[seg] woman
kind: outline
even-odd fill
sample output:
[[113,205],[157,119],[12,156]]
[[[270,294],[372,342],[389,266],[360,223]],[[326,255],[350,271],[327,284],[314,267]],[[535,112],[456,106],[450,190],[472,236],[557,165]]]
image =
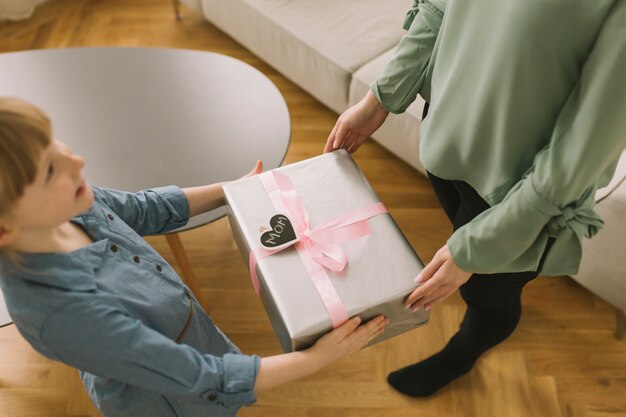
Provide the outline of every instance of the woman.
[[384,122],[389,112],[402,113],[419,93],[428,102],[421,128],[420,157],[438,197],[453,225],[454,233],[416,280],[421,285],[407,298],[407,308],[430,308],[459,289],[468,307],[459,330],[441,351],[423,361],[389,374],[388,381],[397,390],[410,396],[427,396],[470,370],[482,353],[506,339],[517,326],[521,313],[521,288],[539,274],[550,275],[575,274],[580,263],[582,236],[591,237],[602,227],[602,221],[593,210],[595,190],[609,183],[621,151],[626,145],[626,0],[585,1],[443,0],[414,0],[405,22],[406,33],[392,58],[363,99],[340,116],[326,143],[325,152],[344,147],[353,153]]

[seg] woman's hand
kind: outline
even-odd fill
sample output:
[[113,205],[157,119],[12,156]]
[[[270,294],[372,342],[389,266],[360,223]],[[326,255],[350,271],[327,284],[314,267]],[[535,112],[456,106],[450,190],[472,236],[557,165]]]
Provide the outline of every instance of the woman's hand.
[[447,245],[444,245],[435,255],[431,261],[422,271],[416,279],[416,283],[421,284],[407,299],[404,306],[415,311],[420,308],[429,309],[435,304],[444,300],[452,294],[469,279],[472,273],[465,271],[458,267],[452,257]]
[[359,326],[361,319],[357,316],[347,321],[342,325],[323,336],[310,348],[311,353],[315,354],[321,362],[321,366],[324,366],[359,350],[364,347],[373,339],[384,332],[384,328],[390,321],[381,315],[371,319],[366,323]]
[[376,97],[369,90],[366,95],[360,102],[346,110],[338,119],[328,138],[324,149],[324,153],[343,148],[352,153],[356,151],[384,122],[389,112],[384,109]]

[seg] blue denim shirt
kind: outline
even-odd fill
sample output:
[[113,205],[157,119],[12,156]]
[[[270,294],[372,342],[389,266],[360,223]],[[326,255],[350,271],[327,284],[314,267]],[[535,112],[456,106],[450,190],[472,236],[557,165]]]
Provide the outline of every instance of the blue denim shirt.
[[[23,254],[21,268],[3,258],[0,282],[10,314],[23,337],[41,354],[79,369],[86,390],[100,412],[107,417],[233,416],[239,407],[255,402],[254,385],[260,364],[260,357],[243,355],[215,325],[169,264],[139,236],[166,232],[187,224],[189,209],[187,200],[181,189],[172,186],[143,191],[135,194],[93,187],[95,199],[92,209],[72,219],[95,240],[92,245],[70,253]],[[188,330],[179,344],[175,342],[192,314]]]

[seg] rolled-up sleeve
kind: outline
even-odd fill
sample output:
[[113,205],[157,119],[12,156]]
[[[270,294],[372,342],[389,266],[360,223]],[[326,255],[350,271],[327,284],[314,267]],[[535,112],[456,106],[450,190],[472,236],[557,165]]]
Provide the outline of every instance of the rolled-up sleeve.
[[59,360],[71,366],[102,377],[110,378],[159,393],[205,401],[229,407],[248,405],[256,401],[254,386],[260,365],[259,356],[228,353],[220,357],[208,354],[202,354],[188,345],[178,344],[135,319],[110,306],[96,303],[92,299],[83,302],[75,302],[50,316],[42,327],[41,338],[48,350]]
[[99,199],[140,235],[151,235],[165,233],[183,226],[189,221],[189,204],[184,192],[177,186],[167,186],[140,191],[135,193],[96,187],[92,187],[95,197]]
[[425,81],[427,77],[427,69],[430,62],[436,40],[443,18],[446,1],[442,0],[414,0],[413,4],[406,17],[404,27],[408,31],[401,39],[393,57],[386,65],[381,73],[370,87],[370,89],[386,110],[396,114],[404,112],[420,93],[427,100],[429,100],[429,87]]
[[557,119],[549,144],[538,153],[526,176],[513,187],[504,199],[455,232],[447,242],[455,262],[464,270],[481,273],[528,271],[537,269],[549,237],[556,238],[539,271],[546,275],[574,274],[578,271],[582,250],[582,239],[592,237],[604,224],[594,210],[594,195],[598,186],[605,185],[613,174],[620,155],[626,144],[626,83],[624,79],[626,72],[626,1],[620,0],[615,3],[582,70],[580,78]]

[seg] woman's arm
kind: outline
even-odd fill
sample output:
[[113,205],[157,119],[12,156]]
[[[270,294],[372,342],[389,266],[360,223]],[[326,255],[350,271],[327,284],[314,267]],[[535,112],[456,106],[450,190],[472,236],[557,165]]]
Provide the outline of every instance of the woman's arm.
[[426,100],[430,100],[430,84],[427,78],[427,72],[446,8],[446,0],[414,0],[413,5],[407,16],[404,28],[408,31],[400,40],[393,57],[387,64],[370,87],[371,91],[386,110],[394,114],[403,113],[419,94]]
[[408,31],[401,39],[393,57],[386,65],[361,101],[348,109],[339,117],[326,142],[324,152],[329,152],[341,147],[353,153],[383,124],[389,113],[403,113],[420,93],[428,100],[430,87],[426,79],[426,75],[435,43],[443,17],[446,0],[413,0],[413,5],[407,15],[404,28]]
[[626,144],[626,84],[623,79],[626,72],[626,1],[621,1],[614,4],[582,69],[580,79],[558,116],[549,144],[537,154],[530,170],[509,192],[503,201],[493,206],[456,231],[421,273],[420,286],[407,298],[407,306],[413,309],[429,306],[446,298],[469,278],[469,272],[484,273],[533,271],[538,269],[550,236],[555,239],[542,263],[540,273],[544,275],[571,275],[577,273],[582,253],[581,239],[592,236],[602,227],[602,221],[593,209],[596,186],[606,185]]

